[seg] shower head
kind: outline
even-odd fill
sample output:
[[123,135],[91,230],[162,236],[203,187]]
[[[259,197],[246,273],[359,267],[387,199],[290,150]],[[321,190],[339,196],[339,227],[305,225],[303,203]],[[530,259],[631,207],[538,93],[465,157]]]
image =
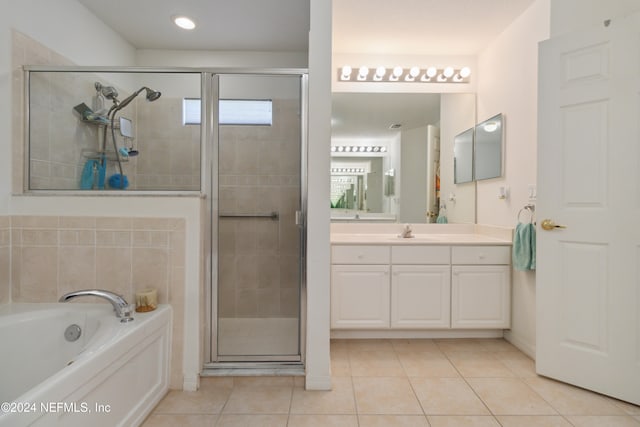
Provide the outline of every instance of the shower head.
[[118,103],[112,108],[110,112],[113,111],[118,111],[122,109],[128,105],[131,101],[140,94],[143,90],[146,91],[146,99],[151,102],[157,100],[161,95],[161,93],[153,90],[147,87],[143,87],[138,90],[122,101]]
[[105,98],[112,100],[113,102],[117,104],[118,102],[117,98],[118,96],[118,91],[112,86],[105,86],[103,85],[99,82],[95,82],[94,86],[98,92],[102,94]]

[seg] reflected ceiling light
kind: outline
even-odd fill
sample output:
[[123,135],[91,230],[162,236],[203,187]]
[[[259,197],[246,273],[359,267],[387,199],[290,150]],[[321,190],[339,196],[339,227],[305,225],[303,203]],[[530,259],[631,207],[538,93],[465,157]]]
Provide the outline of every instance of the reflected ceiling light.
[[382,147],[376,146],[374,147],[373,148],[373,152],[379,152],[381,148]]
[[360,146],[359,149],[360,152],[366,152],[364,151],[368,148],[364,146]]
[[376,71],[374,77],[374,81],[381,81],[386,73],[386,68],[382,66],[380,66],[376,68]]
[[366,151],[369,152],[371,152],[373,149],[373,147],[369,146],[367,148],[366,146]]
[[344,151],[347,152],[351,152],[351,148],[350,146],[346,146],[345,148],[344,146]]
[[337,148],[335,146],[331,146],[331,152],[336,152]]
[[182,15],[172,16],[172,20],[176,26],[186,30],[191,30],[195,29],[196,25],[194,21],[188,17]]
[[364,154],[373,152],[378,153],[382,152],[386,152],[386,147],[373,145],[365,145],[361,146],[331,146],[331,152],[334,153],[338,152],[339,153],[353,153],[360,154],[360,153]]
[[337,149],[338,152],[342,152],[344,151],[344,147],[342,146],[338,146]]
[[483,127],[483,128],[485,131],[490,133],[496,131],[499,126],[497,122],[487,122]]
[[351,66],[347,65],[346,65],[342,67],[341,72],[341,80],[348,80],[351,78],[352,68]]
[[380,152],[386,152],[387,150],[387,148],[385,147],[380,147]]

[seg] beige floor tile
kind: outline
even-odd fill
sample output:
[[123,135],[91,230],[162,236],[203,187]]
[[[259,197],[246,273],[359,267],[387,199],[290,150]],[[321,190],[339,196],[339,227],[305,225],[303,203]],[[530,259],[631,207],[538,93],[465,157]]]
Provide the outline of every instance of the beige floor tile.
[[373,352],[384,351],[393,351],[393,347],[390,340],[382,339],[353,339],[348,341],[348,348],[349,352],[358,352],[369,351]]
[[245,387],[235,387],[232,392],[226,405],[223,410],[223,414],[286,414],[289,412],[293,387],[266,387],[262,386],[256,387]]
[[291,414],[355,414],[356,412],[352,381],[350,377],[334,377],[332,380],[332,391],[307,391],[300,388],[294,389],[291,407]]
[[513,372],[516,377],[523,378],[533,378],[538,376],[535,370],[535,363],[531,358],[520,352],[493,352],[493,356]]
[[500,338],[498,339],[479,339],[478,341],[480,345],[490,351],[497,352],[520,352],[517,348],[504,339]]
[[[287,425],[288,415],[244,415],[222,414],[214,427],[286,427]],[[178,427],[179,425],[174,426]]]
[[494,417],[490,416],[428,416],[427,418],[431,427],[500,427],[500,425]]
[[258,377],[234,377],[234,387],[289,387],[293,386],[294,382],[294,377],[288,376],[262,376]]
[[628,416],[568,416],[569,421],[576,427],[636,427],[640,426],[640,422],[632,417]]
[[217,415],[188,414],[152,414],[142,425],[142,427],[174,427],[178,426],[185,427],[214,427]]
[[330,344],[330,348],[333,352],[334,349],[338,350],[342,349],[347,350],[348,348],[348,340],[344,339],[331,339]]
[[421,404],[426,415],[490,415],[490,413],[484,404],[462,378],[416,378],[412,377],[410,380],[412,386]]
[[356,415],[296,415],[292,414],[289,418],[288,427],[358,427],[358,420]]
[[515,374],[506,366],[501,362],[495,358],[491,352],[449,352],[448,357],[451,362],[460,373],[464,377],[502,378],[515,377]]
[[399,353],[398,357],[406,375],[410,377],[453,378],[461,377],[451,362],[441,352],[429,352],[415,353]]
[[353,383],[358,414],[397,414],[401,415],[424,414],[407,378],[353,377]]
[[335,354],[332,350],[331,357],[331,372],[332,376],[336,376],[343,377],[343,376],[350,377],[351,375],[351,371],[349,361],[349,356],[347,351],[341,351]]
[[453,352],[484,352],[489,351],[486,347],[481,344],[478,339],[436,339],[435,341],[440,350],[447,354]]
[[441,352],[434,340],[430,339],[395,339],[390,341],[396,353],[430,352]]
[[359,427],[429,427],[426,417],[421,415],[406,416],[396,415],[359,415]]
[[393,376],[402,377],[406,376],[405,372],[395,352],[393,351],[382,350],[380,351],[349,351],[349,362],[352,376],[357,377],[365,376],[370,377],[389,377]]
[[626,413],[630,415],[640,415],[640,406],[632,404],[615,399],[611,398],[610,400],[617,406],[623,410]]
[[217,388],[213,387],[203,388],[194,392],[189,392],[173,390],[169,392],[159,404],[155,408],[154,413],[161,414],[216,414],[220,412],[231,394],[232,388],[224,387]]
[[468,378],[467,381],[478,395],[489,408],[494,415],[557,415],[556,411],[526,384],[522,380],[514,378]]
[[572,426],[563,416],[496,416],[498,420],[503,427],[570,427]]
[[527,378],[523,379],[526,383],[548,402],[561,414],[566,415],[623,415],[626,413],[622,409],[614,404],[610,399],[592,392],[560,382],[540,377],[536,378]]
[[640,416],[635,416],[634,418],[640,422]]

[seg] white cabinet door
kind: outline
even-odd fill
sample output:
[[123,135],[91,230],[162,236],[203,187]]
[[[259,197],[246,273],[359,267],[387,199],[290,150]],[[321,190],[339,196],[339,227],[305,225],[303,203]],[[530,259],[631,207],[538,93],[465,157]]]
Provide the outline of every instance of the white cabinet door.
[[451,323],[451,327],[460,329],[483,328],[510,328],[510,266],[504,265],[493,266],[479,265],[471,266],[452,266]]
[[331,283],[331,327],[337,329],[365,328],[374,329],[389,328],[390,294],[389,265],[333,265]]
[[391,328],[450,328],[450,267],[446,265],[423,266],[415,265],[394,265],[392,269],[391,290]]

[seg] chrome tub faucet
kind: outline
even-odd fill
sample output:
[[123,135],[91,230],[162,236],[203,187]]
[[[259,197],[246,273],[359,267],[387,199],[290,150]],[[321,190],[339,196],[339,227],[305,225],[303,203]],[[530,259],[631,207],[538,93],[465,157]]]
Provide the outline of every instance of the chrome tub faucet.
[[97,289],[88,289],[84,290],[72,291],[62,296],[59,300],[59,302],[67,302],[78,297],[87,296],[93,296],[105,299],[111,303],[113,307],[117,317],[121,319],[120,321],[123,323],[129,322],[134,320],[130,307],[126,300],[121,296],[110,291]]

